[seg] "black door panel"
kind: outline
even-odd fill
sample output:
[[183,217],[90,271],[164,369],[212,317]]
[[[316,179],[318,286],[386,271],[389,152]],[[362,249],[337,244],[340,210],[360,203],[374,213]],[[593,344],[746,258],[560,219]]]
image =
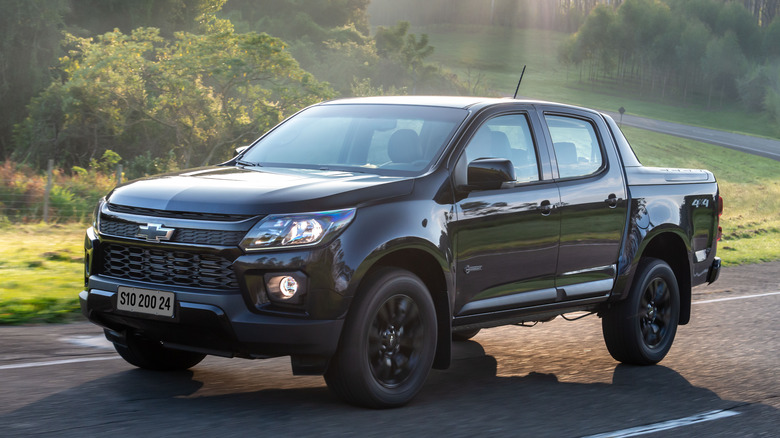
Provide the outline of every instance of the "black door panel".
[[611,291],[616,274],[616,266],[627,215],[627,192],[620,163],[611,138],[599,134],[608,131],[602,119],[587,113],[572,110],[571,114],[559,111],[546,113],[544,117],[556,162],[557,182],[561,197],[560,206],[561,230],[556,279],[556,287],[562,290],[564,299],[568,300],[603,295]]
[[455,306],[457,314],[460,307],[472,303],[462,311],[485,310],[489,308],[555,302],[554,282],[558,255],[559,223],[560,218],[555,208],[549,213],[541,205],[558,203],[558,190],[553,183],[512,189],[473,193],[457,205],[458,211],[457,244],[456,248],[458,296]]
[[[560,201],[558,189],[550,174],[546,151],[541,154],[534,134],[542,130],[541,123],[530,110],[518,108],[486,116],[475,129],[458,161],[455,172],[456,186],[466,184],[465,194],[456,203],[457,218],[454,224],[457,295],[454,308],[454,315],[478,313],[498,309],[553,302],[556,301],[555,280],[560,223],[557,207]],[[467,184],[466,168],[469,162],[484,158],[499,158],[511,161],[515,172],[516,182],[505,188],[494,190],[475,190]]]

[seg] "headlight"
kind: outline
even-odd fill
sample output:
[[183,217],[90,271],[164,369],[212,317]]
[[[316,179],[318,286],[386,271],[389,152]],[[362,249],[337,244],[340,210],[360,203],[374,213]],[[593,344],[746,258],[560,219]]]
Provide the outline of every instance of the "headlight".
[[96,233],[100,233],[100,217],[103,204],[106,202],[106,197],[102,197],[98,202],[93,214],[93,227]]
[[284,215],[270,215],[262,220],[251,229],[241,243],[241,247],[246,250],[258,250],[270,248],[302,246],[308,246],[317,244],[341,230],[351,222],[355,215],[355,209],[349,209],[321,212]]

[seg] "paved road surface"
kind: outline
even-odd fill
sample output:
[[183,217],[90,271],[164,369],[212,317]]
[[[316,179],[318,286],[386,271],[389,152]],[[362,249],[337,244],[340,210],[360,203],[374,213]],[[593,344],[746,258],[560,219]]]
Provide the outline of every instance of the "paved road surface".
[[117,357],[103,339],[100,330],[88,323],[23,327],[0,327],[0,435],[5,437],[160,436],[437,436],[544,436],[567,437],[598,435],[627,436],[637,427],[655,431],[643,436],[778,436],[780,425],[780,339],[777,318],[780,308],[780,262],[726,269],[717,284],[695,289],[693,322],[681,328],[668,358],[656,367],[619,366],[607,353],[601,337],[599,320],[592,316],[573,323],[557,319],[533,328],[507,327],[485,330],[472,341],[456,344],[454,365],[450,370],[433,372],[422,392],[409,406],[380,412],[344,405],[327,390],[321,377],[292,377],[287,358],[256,361],[210,357],[190,371],[168,374],[136,370]]
[[[628,114],[624,114],[622,118],[622,125],[630,126],[713,144],[773,159],[780,161],[780,141],[705,128],[691,126],[641,117]],[[620,113],[606,112],[616,121],[621,121]]]

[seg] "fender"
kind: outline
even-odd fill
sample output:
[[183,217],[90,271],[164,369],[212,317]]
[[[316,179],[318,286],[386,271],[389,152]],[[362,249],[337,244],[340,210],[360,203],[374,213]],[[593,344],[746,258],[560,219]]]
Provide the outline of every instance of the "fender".
[[[648,247],[652,248],[657,238],[672,235],[677,239],[684,249],[684,256],[687,261],[688,275],[692,272],[692,253],[691,240],[692,230],[683,228],[684,222],[680,216],[680,209],[673,199],[657,197],[640,197],[632,198],[629,217],[629,223],[618,263],[618,277],[609,301],[619,301],[626,298],[638,264],[641,258],[648,255]],[[670,257],[677,258],[681,255],[664,254],[658,250],[653,249],[653,256],[669,261]],[[678,279],[683,284],[690,284],[690,279]]]
[[378,266],[385,266],[389,260],[395,260],[395,265],[399,263],[403,266],[410,265],[416,260],[410,259],[398,260],[398,254],[416,254],[418,258],[422,256],[429,259],[437,268],[436,273],[441,275],[445,278],[446,292],[448,296],[452,296],[454,289],[454,265],[450,255],[443,252],[434,243],[420,237],[410,237],[406,236],[394,239],[377,245],[363,260],[351,279],[347,294],[354,297],[357,293],[361,282]]
[[693,269],[693,252],[691,242],[694,232],[691,227],[683,228],[690,222],[683,219],[680,208],[669,208],[677,202],[667,197],[658,197],[654,198],[636,198],[632,200],[631,212],[629,216],[629,226],[619,260],[619,274],[609,302],[621,301],[627,297],[640,261],[643,257],[652,257],[664,260],[671,266],[677,279],[680,292],[680,325],[685,324],[690,320],[692,275]]

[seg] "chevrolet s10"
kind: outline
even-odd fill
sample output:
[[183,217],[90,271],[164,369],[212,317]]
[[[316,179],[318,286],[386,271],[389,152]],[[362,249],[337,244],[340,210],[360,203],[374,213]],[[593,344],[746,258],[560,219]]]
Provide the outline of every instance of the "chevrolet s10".
[[631,364],[656,364],[669,352],[678,327],[691,319],[691,287],[717,279],[721,265],[716,253],[723,203],[713,173],[701,170],[642,167],[614,120],[593,110],[545,102],[453,97],[381,97],[330,101],[306,108],[272,129],[224,164],[137,180],[116,188],[100,202],[85,240],[85,290],[80,293],[81,310],[89,320],[101,326],[119,354],[130,364],[146,369],[177,370],[193,367],[207,355],[250,358],[290,356],[294,374],[323,374],[327,385],[345,401],[366,407],[395,407],[409,402],[421,389],[431,368],[448,368],[453,340],[467,339],[483,328],[545,321],[574,311],[598,314],[609,353],[618,361]]

